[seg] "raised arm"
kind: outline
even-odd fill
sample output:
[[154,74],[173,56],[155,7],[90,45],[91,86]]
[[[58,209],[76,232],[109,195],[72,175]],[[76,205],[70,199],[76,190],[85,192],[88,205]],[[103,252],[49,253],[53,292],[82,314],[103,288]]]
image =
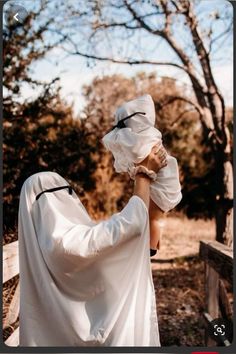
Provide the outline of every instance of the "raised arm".
[[[64,215],[58,216],[60,211],[54,204],[46,206],[42,204],[38,204],[37,211],[42,219],[47,218],[47,231],[42,234],[39,241],[42,247],[42,251],[51,256],[60,257],[66,262],[79,265],[78,260],[88,261],[108,250],[113,248],[122,243],[132,238],[141,236],[144,230],[148,225],[148,220],[149,216],[148,211],[150,195],[149,194],[150,180],[141,174],[136,174],[135,183],[133,194],[126,206],[120,212],[113,215],[108,219],[100,222],[94,225],[81,223],[78,218],[78,223],[76,223],[76,217],[74,217],[73,222],[64,217]],[[161,165],[153,150],[146,161],[147,167],[156,171]],[[70,207],[76,207],[74,204]]]
[[78,263],[78,259],[86,261],[100,255],[105,251],[114,248],[120,244],[127,241],[132,238],[141,236],[148,223],[148,209],[142,199],[142,198],[137,195],[133,195],[130,199],[126,206],[120,212],[113,215],[108,219],[100,222],[93,226],[79,224],[74,226],[61,236],[57,238],[53,252],[54,253],[60,255],[73,263]]
[[[150,153],[143,161],[138,164],[137,163],[137,167],[141,165],[145,167],[149,170],[151,170],[157,173],[161,168],[167,165],[167,161],[166,158],[167,154],[165,149],[164,148],[161,143],[159,143],[153,147]],[[146,205],[148,209],[149,207],[150,195],[150,185],[151,181],[148,177],[148,176],[142,173],[140,173],[135,176],[135,178],[134,195],[138,195],[144,202]]]
[[[135,183],[134,194],[137,193],[142,198],[146,205],[149,210],[150,237],[150,247],[153,251],[160,248],[160,239],[162,230],[160,224],[161,219],[164,217],[164,213],[150,198],[150,179],[146,176],[139,173],[136,177]],[[149,156],[143,161],[138,165],[142,165],[152,170],[157,173],[161,168],[167,165],[166,157],[167,153],[162,145],[157,145],[153,147],[153,148]]]

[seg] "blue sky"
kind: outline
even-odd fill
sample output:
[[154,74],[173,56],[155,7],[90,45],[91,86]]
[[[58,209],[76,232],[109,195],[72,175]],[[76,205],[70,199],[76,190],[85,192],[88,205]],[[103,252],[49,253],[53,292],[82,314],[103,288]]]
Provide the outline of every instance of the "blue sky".
[[[95,66],[89,67],[87,64],[87,60],[79,56],[68,56],[61,48],[56,48],[47,55],[47,57],[35,63],[32,68],[32,76],[41,80],[49,81],[54,77],[59,76],[62,88],[62,96],[69,102],[74,103],[74,110],[76,114],[80,112],[84,106],[85,101],[82,95],[82,85],[89,84],[95,76],[100,76],[120,73],[126,76],[132,76],[139,71],[156,71],[158,76],[168,76],[177,78],[181,82],[189,85],[189,79],[182,71],[171,67],[163,66],[144,65],[132,66],[107,62],[97,62]],[[165,61],[165,60],[178,62],[173,52],[167,44],[162,40],[157,40],[143,32],[141,35],[134,36],[124,44],[119,41],[113,50],[107,42],[101,41],[92,49],[96,52],[103,55],[112,53],[117,57],[122,50],[121,55],[132,56],[135,48],[135,57],[144,58],[148,58],[151,60]],[[233,106],[233,44],[232,37],[218,44],[220,47],[217,51],[217,46],[213,48],[215,52],[212,63],[213,73],[216,81],[226,101],[227,106]],[[218,10],[221,15],[227,9],[228,13],[232,14],[232,7],[229,2],[222,0],[201,0],[197,2],[197,11],[201,14],[199,18],[203,30],[209,27],[209,20],[206,18]],[[189,43],[189,38],[180,21],[175,27],[176,35],[182,47]],[[86,45],[85,37],[89,30],[84,26],[80,31],[75,31],[71,33],[71,38],[80,44],[83,35],[83,42]],[[37,6],[38,0],[23,0],[15,2],[23,6],[29,11]],[[37,92],[32,90],[27,84],[23,86],[22,95],[22,99],[30,98],[37,95]],[[224,21],[213,23],[212,31],[215,37],[224,29]],[[74,6],[77,0],[67,1],[67,3],[72,2]]]

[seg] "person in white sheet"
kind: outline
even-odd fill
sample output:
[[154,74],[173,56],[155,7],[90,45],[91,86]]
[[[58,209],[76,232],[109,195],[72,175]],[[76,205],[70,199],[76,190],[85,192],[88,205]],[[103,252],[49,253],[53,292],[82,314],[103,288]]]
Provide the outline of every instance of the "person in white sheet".
[[[19,235],[20,297],[19,336],[20,346],[139,346],[161,346],[160,342],[156,307],[155,292],[152,277],[149,254],[149,219],[148,214],[149,202],[150,176],[144,172],[137,171],[134,176],[135,182],[133,195],[123,210],[115,214],[107,220],[96,222],[92,220],[78,197],[64,178],[54,172],[40,172],[29,177],[23,185],[20,196],[18,231]],[[154,146],[147,160],[148,169],[156,172],[167,164],[165,149],[159,150]]]
[[[106,148],[111,151],[114,157],[114,166],[117,173],[128,172],[132,179],[137,168],[134,164],[140,163],[142,167],[137,167],[145,170],[147,161],[146,158],[155,144],[159,144],[160,149],[162,145],[162,135],[160,131],[154,127],[155,123],[155,110],[154,103],[151,96],[147,94],[133,100],[126,102],[118,108],[115,114],[115,124],[111,130],[103,137],[102,141]],[[156,174],[152,174],[152,182],[150,186],[150,205],[149,209],[150,227],[150,250],[151,256],[156,254],[156,250],[160,248],[160,240],[164,216],[167,212],[175,207],[180,201],[182,197],[179,176],[177,160],[173,156],[167,155],[167,166],[163,168]]]

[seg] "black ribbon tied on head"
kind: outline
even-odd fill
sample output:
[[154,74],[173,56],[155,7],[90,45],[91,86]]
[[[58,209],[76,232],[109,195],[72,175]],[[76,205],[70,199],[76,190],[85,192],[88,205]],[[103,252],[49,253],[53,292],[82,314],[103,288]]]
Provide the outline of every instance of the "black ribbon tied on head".
[[69,194],[72,195],[73,190],[71,186],[67,185],[66,186],[62,186],[49,189],[43,191],[36,196],[36,200],[38,200],[42,194],[47,193],[53,192],[63,189],[67,189],[69,190]]
[[116,128],[123,129],[121,128],[125,128],[127,127],[124,122],[128,119],[132,117],[137,114],[141,114],[146,115],[146,113],[144,112],[134,112],[134,113],[122,119],[114,126],[108,131],[110,132]]

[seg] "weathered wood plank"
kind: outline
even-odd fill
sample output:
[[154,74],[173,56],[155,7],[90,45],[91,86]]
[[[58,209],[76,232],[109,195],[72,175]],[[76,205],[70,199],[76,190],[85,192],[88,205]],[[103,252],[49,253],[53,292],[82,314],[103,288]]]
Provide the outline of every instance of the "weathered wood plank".
[[233,250],[229,247],[216,241],[200,241],[200,246],[199,255],[201,259],[202,259],[217,272],[220,276],[228,281],[232,284],[233,280]]
[[8,338],[5,342],[6,345],[9,346],[19,346],[19,326]]
[[8,327],[16,321],[19,314],[19,304],[20,288],[20,284],[18,283],[12,300],[10,304],[6,318],[4,320],[3,325],[3,329],[7,328]]
[[219,283],[219,305],[221,313],[221,317],[224,318],[231,319],[233,315],[233,309],[228,297],[224,282],[220,278]]
[[4,283],[19,273],[19,269],[18,250],[18,241],[16,241],[11,243],[4,246],[3,247],[3,283]]
[[213,319],[218,318],[219,314],[219,274],[210,266],[206,262],[205,267],[205,275],[206,305],[207,311],[208,313]]

